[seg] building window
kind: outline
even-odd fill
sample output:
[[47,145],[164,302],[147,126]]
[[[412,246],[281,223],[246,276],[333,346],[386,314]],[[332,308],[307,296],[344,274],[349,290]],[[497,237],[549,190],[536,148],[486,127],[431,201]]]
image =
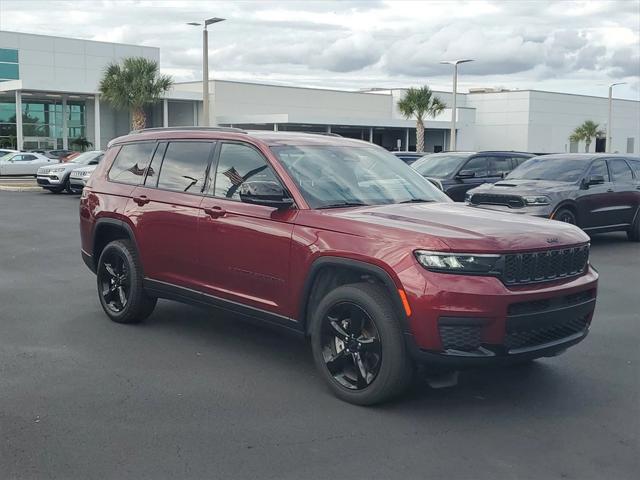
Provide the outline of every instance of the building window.
[[17,50],[7,49],[0,48],[0,81],[15,80],[19,79],[18,52]]
[[579,144],[578,142],[570,142],[569,147],[569,152],[572,153],[576,153],[578,152]]
[[633,137],[629,137],[628,136],[627,141],[626,153],[634,153],[634,142],[635,138]]

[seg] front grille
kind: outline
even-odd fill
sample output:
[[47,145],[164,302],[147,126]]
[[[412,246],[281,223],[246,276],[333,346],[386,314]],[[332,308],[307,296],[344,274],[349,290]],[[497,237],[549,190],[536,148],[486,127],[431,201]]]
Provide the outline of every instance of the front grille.
[[448,350],[475,351],[482,345],[482,324],[451,324],[449,325],[443,324],[447,320],[444,318],[440,318],[439,331],[443,349]]
[[548,343],[564,339],[573,335],[584,333],[588,327],[589,315],[564,319],[560,322],[550,325],[541,326],[536,328],[518,327],[511,319],[507,319],[507,331],[504,342],[505,346],[510,350],[539,346]]
[[505,195],[482,193],[476,193],[471,196],[470,203],[476,205],[484,204],[487,205],[498,205],[507,206],[511,208],[523,208],[525,205],[523,198],[516,195]]
[[501,275],[502,281],[508,285],[526,284],[565,278],[582,274],[587,266],[589,255],[589,244],[584,246],[535,252],[512,254],[506,254],[503,259],[504,263]]

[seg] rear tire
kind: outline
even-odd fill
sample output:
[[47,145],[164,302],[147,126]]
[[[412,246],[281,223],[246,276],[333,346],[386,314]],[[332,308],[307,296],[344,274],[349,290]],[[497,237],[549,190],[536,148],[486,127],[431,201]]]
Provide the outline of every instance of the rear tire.
[[360,405],[372,405],[386,401],[401,394],[412,382],[414,366],[408,355],[402,330],[387,290],[379,285],[364,283],[339,286],[321,300],[313,315],[311,330],[311,340],[314,362],[321,375],[336,396],[347,402]]
[[157,298],[149,297],[143,289],[143,276],[137,251],[130,240],[115,240],[106,245],[100,256],[97,271],[97,278],[98,296],[104,311],[111,320],[118,323],[137,323],[148,317],[153,311],[157,302]]

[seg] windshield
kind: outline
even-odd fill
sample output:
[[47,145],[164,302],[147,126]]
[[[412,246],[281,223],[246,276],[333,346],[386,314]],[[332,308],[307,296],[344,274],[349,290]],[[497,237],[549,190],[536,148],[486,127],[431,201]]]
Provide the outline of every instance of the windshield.
[[450,202],[448,197],[403,162],[387,152],[375,147],[327,146],[277,146],[272,149],[297,186],[311,208],[326,208],[356,205],[374,205],[407,202]]
[[467,154],[453,154],[435,154],[427,155],[421,158],[411,166],[423,176],[442,178],[450,177],[456,170],[462,161],[470,156]]
[[508,180],[544,180],[575,183],[580,179],[589,163],[582,159],[539,157],[535,157],[528,160],[512,171],[506,178]]
[[69,163],[85,165],[89,164],[92,160],[98,160],[102,157],[102,153],[98,154],[92,151],[93,152],[85,152],[76,157],[69,161]]

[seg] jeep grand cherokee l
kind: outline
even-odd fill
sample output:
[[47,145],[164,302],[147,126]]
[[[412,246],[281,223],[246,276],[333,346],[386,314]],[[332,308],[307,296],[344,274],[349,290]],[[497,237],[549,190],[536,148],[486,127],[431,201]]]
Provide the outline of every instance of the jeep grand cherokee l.
[[484,185],[468,192],[466,200],[471,206],[507,212],[524,214],[553,219],[577,225],[590,234],[614,231],[625,231],[631,241],[640,241],[640,157],[629,155],[605,154],[559,154],[536,157],[526,162],[502,180],[492,185]]
[[589,236],[573,225],[474,209],[453,202],[420,175],[382,149],[364,141],[308,134],[194,128],[190,129],[149,129],[113,140],[83,192],[80,204],[82,256],[88,267],[96,273],[99,302],[110,319],[123,323],[139,322],[153,312],[157,297],[224,308],[308,336],[319,373],[338,397],[357,404],[375,404],[398,394],[409,384],[416,364],[448,369],[523,361],[558,354],[586,337],[595,307],[597,274],[589,265]]

